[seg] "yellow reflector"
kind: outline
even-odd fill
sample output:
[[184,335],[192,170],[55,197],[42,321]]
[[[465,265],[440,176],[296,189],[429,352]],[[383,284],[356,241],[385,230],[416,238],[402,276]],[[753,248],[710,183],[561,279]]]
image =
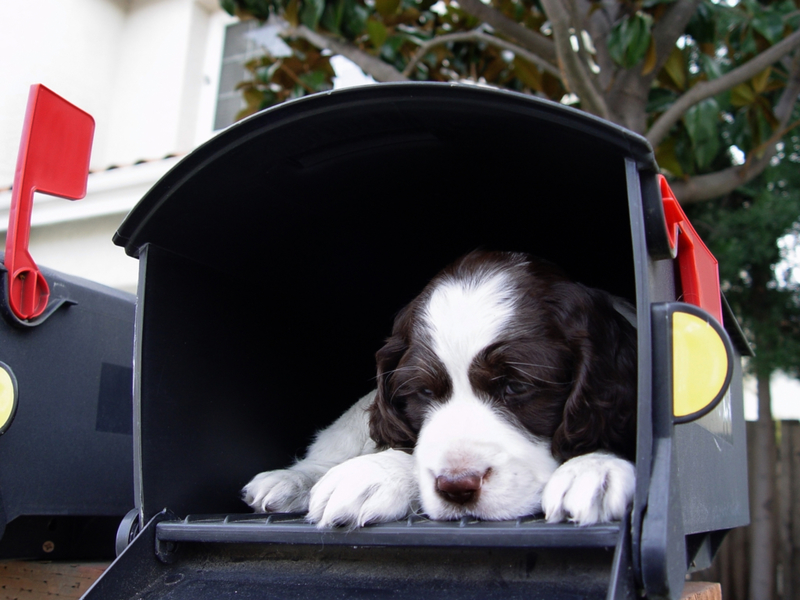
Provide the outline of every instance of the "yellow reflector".
[[720,335],[712,325],[700,317],[684,312],[677,311],[673,313],[672,330],[673,364],[673,415],[678,418],[699,413],[718,399],[725,390],[729,369],[729,358],[727,349]]
[[16,387],[13,379],[10,373],[4,365],[0,362],[0,433],[3,433],[13,417],[16,403]]

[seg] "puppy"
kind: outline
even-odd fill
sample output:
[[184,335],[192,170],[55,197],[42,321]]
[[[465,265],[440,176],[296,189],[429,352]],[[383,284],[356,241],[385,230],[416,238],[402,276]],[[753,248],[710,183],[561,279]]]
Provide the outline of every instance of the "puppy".
[[437,276],[396,318],[391,336],[377,354],[377,390],[361,399],[330,426],[319,433],[303,459],[286,469],[261,473],[243,488],[243,500],[258,512],[308,512],[308,520],[321,526],[355,526],[395,520],[417,511],[436,521],[471,517],[493,521],[543,513],[550,523],[567,520],[583,525],[622,519],[635,491],[633,460],[636,436],[636,333],[617,300],[607,293],[576,284],[551,264],[520,253],[478,252],[468,254]]

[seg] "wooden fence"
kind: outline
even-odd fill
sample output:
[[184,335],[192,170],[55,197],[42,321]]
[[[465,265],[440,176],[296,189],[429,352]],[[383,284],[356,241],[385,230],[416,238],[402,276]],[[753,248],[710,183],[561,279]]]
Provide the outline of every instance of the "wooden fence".
[[[773,510],[775,533],[774,553],[776,558],[775,587],[775,600],[800,600],[800,421],[780,421],[776,423],[777,457],[775,463],[776,485]],[[692,576],[692,580],[715,581],[721,583],[723,600],[774,600],[764,598],[749,598],[749,528],[741,528],[728,533],[711,567]],[[754,423],[747,423],[748,447],[752,448]],[[753,494],[751,477],[751,499]]]

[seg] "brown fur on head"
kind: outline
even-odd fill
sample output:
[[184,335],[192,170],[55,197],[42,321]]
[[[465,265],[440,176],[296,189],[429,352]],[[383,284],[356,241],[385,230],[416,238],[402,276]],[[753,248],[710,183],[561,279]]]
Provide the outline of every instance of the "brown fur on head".
[[443,282],[458,280],[468,285],[498,271],[507,274],[515,308],[513,316],[500,338],[477,354],[470,368],[470,383],[477,394],[533,435],[551,440],[552,454],[562,460],[603,448],[632,459],[635,447],[636,381],[636,336],[634,328],[617,311],[609,294],[574,283],[552,264],[518,253],[471,252],[437,276],[396,318],[391,336],[377,354],[377,395],[370,409],[370,434],[379,447],[412,450],[427,411],[437,403],[447,401],[452,390],[446,369],[430,345],[425,310],[434,289]]

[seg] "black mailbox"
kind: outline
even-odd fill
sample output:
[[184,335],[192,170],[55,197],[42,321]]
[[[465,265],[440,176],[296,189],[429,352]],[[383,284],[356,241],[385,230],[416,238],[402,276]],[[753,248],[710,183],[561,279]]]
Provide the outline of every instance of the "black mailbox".
[[135,296],[49,269],[41,269],[52,290],[47,310],[34,320],[19,320],[8,307],[7,272],[0,252],[0,313],[0,525],[0,557],[34,557],[51,559],[114,558],[114,537],[120,521],[134,504],[133,493],[132,393],[133,371],[131,360],[133,345]]
[[[714,281],[708,285],[697,238],[673,201],[644,138],[568,107],[517,94],[475,87],[433,84],[387,84],[311,96],[270,109],[229,128],[185,158],[146,195],[118,230],[115,241],[141,262],[135,361],[135,489],[139,534],[133,517],[120,533],[122,553],[86,598],[152,598],[281,597],[593,598],[678,597],[688,568],[707,564],[727,530],[748,523],[745,443],[740,358],[748,348]],[[637,484],[633,509],[626,522],[582,527],[527,518],[505,523],[401,521],[352,531],[315,529],[296,515],[252,515],[239,499],[239,490],[256,472],[285,466],[304,449],[313,434],[374,386],[374,353],[390,330],[393,317],[446,263],[477,247],[525,251],[556,262],[579,281],[629,299],[637,308],[639,350]],[[683,407],[681,353],[690,347],[675,331],[693,318],[707,325],[726,372],[703,401]]]

